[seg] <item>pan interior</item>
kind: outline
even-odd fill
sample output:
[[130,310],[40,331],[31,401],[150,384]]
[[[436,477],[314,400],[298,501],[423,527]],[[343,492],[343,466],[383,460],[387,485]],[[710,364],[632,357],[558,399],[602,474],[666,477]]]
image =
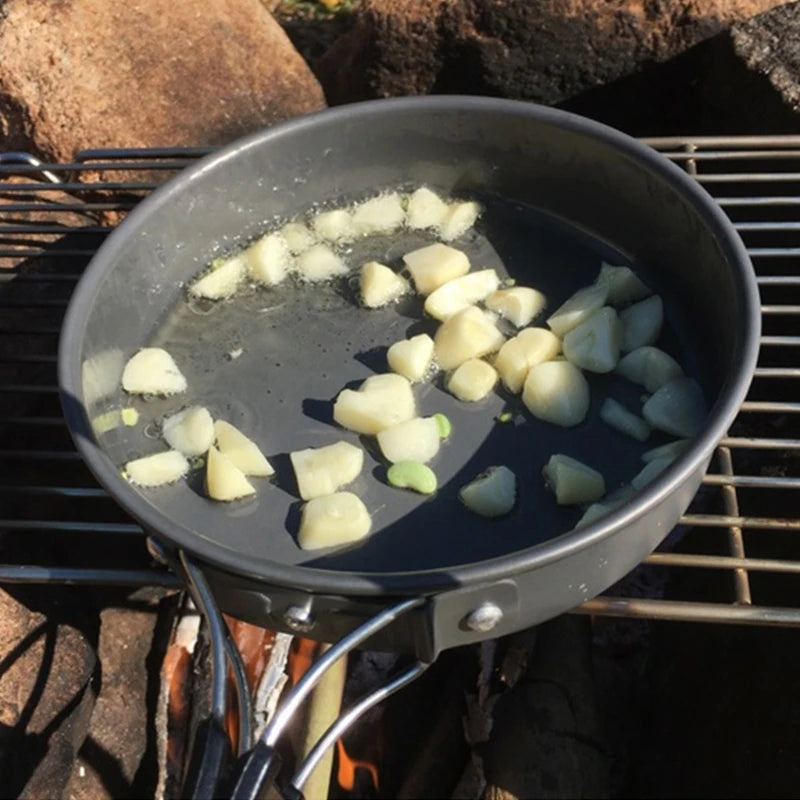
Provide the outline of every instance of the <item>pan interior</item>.
[[[604,472],[609,492],[627,481],[641,469],[640,453],[669,439],[655,435],[643,445],[606,426],[597,416],[602,399],[610,394],[632,410],[640,409],[643,390],[614,375],[589,375],[592,405],[585,423],[567,430],[533,419],[519,400],[500,388],[479,404],[460,403],[443,389],[443,375],[414,389],[420,415],[444,412],[452,422],[453,432],[432,464],[441,488],[431,499],[386,486],[384,465],[373,439],[339,429],[332,421],[332,404],[337,392],[387,368],[385,356],[387,345],[423,331],[433,335],[438,322],[424,317],[420,297],[407,298],[387,309],[367,310],[357,305],[357,280],[352,277],[328,284],[300,286],[291,281],[275,288],[251,288],[231,300],[203,305],[181,299],[169,309],[149,341],[130,342],[130,352],[144,345],[165,347],[173,356],[188,379],[188,393],[164,399],[116,398],[140,411],[140,424],[98,437],[115,465],[163,449],[157,422],[165,415],[194,404],[207,406],[214,417],[228,420],[260,444],[278,473],[272,480],[252,479],[258,491],[254,498],[229,504],[214,503],[203,496],[203,469],[193,471],[188,480],[164,488],[141,491],[146,500],[196,535],[251,559],[347,571],[388,572],[443,569],[515,552],[572,529],[583,509],[557,506],[540,472],[552,453],[567,453]],[[484,211],[474,230],[452,244],[468,253],[473,269],[488,267],[544,292],[551,312],[575,290],[594,281],[601,261],[633,263],[611,244],[541,210],[492,195],[478,195]],[[325,445],[341,439],[361,444],[366,452],[363,474],[347,488],[361,497],[372,514],[373,533],[367,541],[342,550],[304,552],[295,544],[301,508],[288,455],[291,450]],[[505,464],[516,473],[519,484],[518,508],[506,518],[488,521],[472,515],[458,502],[458,489],[490,465]],[[632,265],[665,301],[666,321],[659,345],[676,357],[689,374],[699,375],[679,297],[673,296],[661,273],[643,264]],[[374,259],[399,268],[403,253],[435,240],[432,234],[408,231],[388,237],[370,237],[353,244],[346,256],[352,266]],[[496,419],[506,409],[515,413],[512,423],[501,423]]]

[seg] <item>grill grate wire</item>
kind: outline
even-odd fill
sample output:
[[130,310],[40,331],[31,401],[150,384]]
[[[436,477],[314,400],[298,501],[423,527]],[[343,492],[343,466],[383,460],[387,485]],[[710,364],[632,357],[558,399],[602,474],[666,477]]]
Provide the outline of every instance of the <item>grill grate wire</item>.
[[[579,613],[633,618],[800,627],[800,409],[800,136],[655,138],[643,140],[687,171],[709,191],[737,228],[753,260],[762,296],[763,331],[759,361],[751,389],[728,436],[722,440],[696,499],[681,521],[685,535],[674,534],[627,579],[576,609]],[[207,148],[163,148],[157,149],[84,151],[70,164],[45,164],[23,153],[0,153],[0,583],[180,586],[180,580],[152,560],[142,529],[125,515],[96,483],[74,449],[62,419],[56,384],[56,349],[61,322],[72,289],[95,250],[127,212],[164,181],[211,150]]]

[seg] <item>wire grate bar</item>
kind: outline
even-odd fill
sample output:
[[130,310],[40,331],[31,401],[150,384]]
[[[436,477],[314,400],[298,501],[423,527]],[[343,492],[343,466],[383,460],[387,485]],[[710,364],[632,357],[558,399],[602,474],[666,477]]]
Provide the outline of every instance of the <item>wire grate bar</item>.
[[703,483],[707,485],[767,488],[800,489],[800,478],[773,476],[707,474],[703,479]]
[[4,494],[23,495],[52,496],[75,498],[108,498],[109,496],[103,489],[97,488],[78,488],[55,486],[12,485],[0,485],[0,495]]
[[0,530],[35,531],[47,531],[91,533],[137,535],[143,535],[143,529],[138,525],[127,523],[99,522],[83,522],[56,520],[0,519]]
[[56,584],[97,586],[101,585],[114,586],[158,586],[168,588],[182,588],[182,583],[173,573],[153,569],[143,570],[102,569],[27,566],[0,565],[0,584]]
[[722,438],[720,445],[735,449],[754,449],[777,450],[787,451],[788,450],[800,450],[800,440],[783,438],[779,439],[773,438],[729,437]]
[[726,528],[736,526],[745,529],[749,529],[793,531],[800,531],[800,519],[786,519],[774,517],[732,516],[720,514],[698,514],[686,513],[681,518],[680,523],[688,526],[712,528]]

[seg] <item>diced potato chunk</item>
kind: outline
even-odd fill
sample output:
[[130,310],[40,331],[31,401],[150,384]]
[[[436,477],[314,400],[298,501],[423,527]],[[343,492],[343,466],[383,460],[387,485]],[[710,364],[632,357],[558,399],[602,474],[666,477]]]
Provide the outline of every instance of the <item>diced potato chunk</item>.
[[305,500],[332,494],[340,488],[354,480],[362,471],[364,454],[361,448],[344,441],[317,448],[310,448],[290,453],[290,458],[294,471],[300,496]]
[[561,342],[555,334],[545,328],[527,328],[520,331],[516,336],[509,340],[503,345],[495,358],[494,365],[506,387],[512,392],[516,393],[520,392],[529,370],[533,365],[553,359],[561,350]]
[[662,386],[675,379],[683,376],[683,370],[676,360],[660,349],[650,346],[643,346],[632,351],[620,359],[615,371],[635,384],[643,385],[648,392],[655,392]]
[[448,205],[435,193],[426,187],[421,187],[410,194],[407,211],[407,224],[409,228],[419,230],[439,227],[448,211]]
[[598,310],[605,305],[607,297],[607,286],[592,285],[579,290],[564,302],[547,320],[547,324],[556,335],[562,338],[570,331],[576,327]]
[[122,386],[125,391],[134,394],[170,395],[183,392],[187,387],[186,379],[180,371],[172,357],[163,348],[142,348],[127,363],[122,374]]
[[213,443],[214,439],[214,423],[210,413],[206,408],[199,406],[194,406],[165,418],[162,423],[162,432],[164,438],[171,448],[179,451],[188,456],[198,456],[204,454]]
[[433,358],[434,350],[434,340],[427,334],[419,334],[409,339],[396,342],[389,347],[387,353],[387,360],[390,370],[403,376],[412,382],[418,382],[423,380],[428,372]]
[[215,266],[196,281],[189,288],[189,292],[192,296],[215,300],[227,298],[235,293],[244,278],[246,270],[246,264],[240,254],[230,258]]
[[405,218],[405,211],[403,207],[401,196],[397,193],[389,193],[372,198],[357,205],[353,212],[352,222],[355,231],[360,234],[390,233],[403,225]]
[[385,306],[399,298],[409,290],[408,282],[401,276],[388,267],[376,261],[364,263],[360,273],[360,284],[361,298],[363,305],[369,308],[377,308]]
[[573,458],[563,454],[553,454],[543,469],[544,478],[556,494],[556,500],[559,505],[568,505],[597,500],[605,494],[605,481],[601,473]]
[[473,306],[466,309],[449,318],[438,328],[434,339],[436,360],[443,369],[451,371],[470,358],[477,358],[499,350],[506,339],[485,312]]
[[529,371],[524,384],[522,398],[525,405],[532,415],[539,419],[565,427],[572,427],[581,423],[585,418],[589,408],[590,399],[588,383],[579,369],[567,361],[547,361],[533,366]]
[[639,441],[645,441],[651,433],[650,427],[645,420],[631,412],[614,399],[609,397],[604,400],[599,412],[599,416],[605,423],[619,431]]
[[447,383],[447,390],[463,402],[476,402],[481,400],[489,394],[497,383],[498,375],[495,369],[488,363],[479,359],[468,359],[459,366],[451,375]]
[[466,274],[470,268],[469,260],[464,252],[440,243],[436,243],[408,252],[402,257],[411,275],[417,290],[420,294],[427,295],[448,281]]
[[636,491],[640,490],[650,483],[664,471],[668,467],[674,462],[674,457],[667,456],[654,459],[646,463],[645,467],[632,479],[631,484]]
[[245,475],[259,477],[268,477],[274,474],[274,469],[257,445],[234,426],[223,420],[217,420],[214,424],[214,430],[217,449],[230,460],[232,464],[242,471]]
[[460,311],[482,300],[494,291],[499,284],[499,279],[494,269],[486,269],[467,274],[449,281],[436,289],[427,297],[424,306],[425,312],[436,319],[445,320]]
[[356,233],[353,223],[352,215],[347,209],[335,209],[321,212],[312,219],[312,228],[318,238],[333,242],[340,242],[352,239]]
[[642,282],[630,268],[623,266],[614,266],[603,263],[596,279],[596,284],[607,288],[608,292],[607,303],[623,303],[638,300],[651,294],[651,290]]
[[257,240],[244,251],[243,256],[247,266],[248,273],[252,279],[266,285],[278,285],[288,274],[292,265],[291,253],[284,237],[278,233],[273,233],[264,236]]
[[243,472],[231,462],[227,456],[221,454],[213,445],[208,451],[206,470],[206,489],[208,496],[212,499],[220,501],[231,501],[253,495],[257,491],[247,479]]
[[687,451],[691,443],[689,439],[679,439],[651,449],[642,454],[641,460],[647,463],[656,459],[668,457],[675,459]]
[[304,252],[317,242],[317,239],[304,223],[296,222],[289,222],[280,231],[292,255],[298,255]]
[[629,352],[643,346],[653,344],[660,334],[663,322],[663,302],[657,294],[634,304],[621,312],[619,316],[622,327],[621,351]]
[[413,418],[416,414],[416,406],[411,386],[407,378],[394,374],[373,375],[364,381],[358,390],[346,389],[340,392],[334,404],[333,415],[335,421],[344,427],[359,433],[373,435],[378,433],[384,429]]
[[444,241],[452,241],[468,231],[473,226],[481,211],[480,205],[472,200],[464,202],[457,202],[449,204],[446,212],[439,226],[439,236]]
[[580,368],[597,373],[606,373],[612,371],[619,361],[621,334],[621,327],[615,310],[609,306],[605,306],[592,314],[581,323],[566,334],[563,341],[563,352],[567,359]]
[[309,282],[320,282],[348,272],[347,266],[341,257],[334,252],[331,248],[323,244],[316,244],[297,257],[296,264],[297,271],[301,278]]
[[485,304],[487,308],[498,313],[517,327],[521,328],[529,324],[546,306],[546,298],[541,292],[530,287],[515,286],[507,289],[499,289],[486,297]]
[[490,467],[459,490],[459,498],[469,510],[483,517],[492,518],[502,516],[511,512],[516,502],[517,488],[517,482],[516,475],[507,467],[503,465]]
[[340,546],[355,542],[367,536],[371,527],[371,519],[369,513],[363,503],[356,495],[349,492],[341,492],[312,499],[303,506],[297,544],[304,550],[312,550]]
[[653,394],[643,406],[643,416],[653,427],[669,434],[681,437],[692,437],[701,432],[708,414],[702,390],[695,380],[688,378],[679,378],[664,385]]
[[124,468],[129,480],[136,485],[151,488],[172,483],[180,479],[189,471],[189,464],[185,456],[177,450],[171,450],[133,460],[126,463]]
[[418,417],[387,428],[378,433],[377,440],[384,457],[392,463],[407,461],[425,463],[429,461],[438,453],[440,445],[439,427],[436,420],[432,417],[422,418]]

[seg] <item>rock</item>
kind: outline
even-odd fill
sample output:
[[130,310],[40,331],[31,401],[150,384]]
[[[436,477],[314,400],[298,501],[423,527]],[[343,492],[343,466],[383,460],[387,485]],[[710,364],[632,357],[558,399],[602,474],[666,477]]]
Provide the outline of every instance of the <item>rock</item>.
[[85,737],[94,700],[90,682],[96,663],[95,653],[91,643],[96,633],[96,623],[74,593],[53,587],[34,586],[15,589],[13,594],[0,590],[0,773],[3,777],[3,795],[11,797],[42,798],[61,797],[75,756]]
[[653,62],[663,62],[738,21],[779,5],[779,0],[626,0],[611,3],[595,0],[468,0],[365,0],[355,27],[336,42],[318,65],[317,73],[332,104],[373,97],[448,92],[501,96],[554,104],[584,91],[628,75]]
[[110,3],[104,0],[5,0],[0,20],[0,148],[31,149],[52,159],[70,160],[76,152],[88,148],[198,145],[220,145],[252,130],[325,106],[321,88],[298,53],[260,0],[208,0],[201,4],[176,3],[171,0],[142,0],[136,3]]

